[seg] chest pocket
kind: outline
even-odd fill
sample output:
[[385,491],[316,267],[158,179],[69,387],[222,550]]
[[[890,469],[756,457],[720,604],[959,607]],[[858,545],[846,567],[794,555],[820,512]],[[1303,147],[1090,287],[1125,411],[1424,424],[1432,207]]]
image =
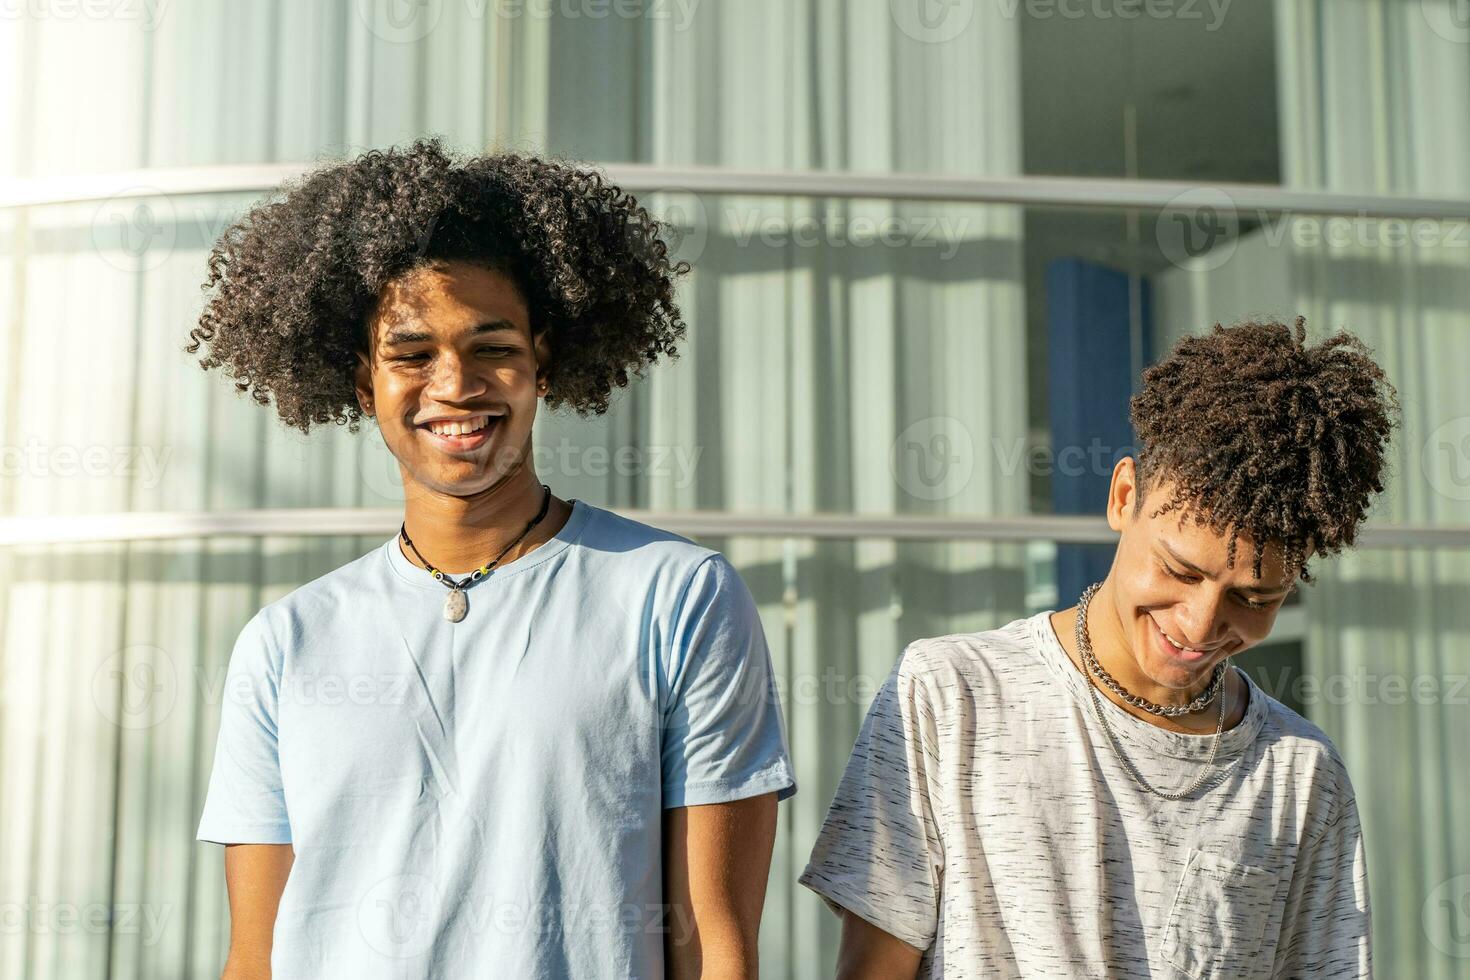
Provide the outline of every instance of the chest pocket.
[[[1279,914],[1275,902],[1282,875],[1268,869],[1233,862],[1209,853],[1192,849],[1164,928],[1161,956],[1193,980],[1235,980],[1258,975],[1266,965],[1256,960],[1268,935],[1279,929]],[[1274,935],[1268,946],[1274,949]]]

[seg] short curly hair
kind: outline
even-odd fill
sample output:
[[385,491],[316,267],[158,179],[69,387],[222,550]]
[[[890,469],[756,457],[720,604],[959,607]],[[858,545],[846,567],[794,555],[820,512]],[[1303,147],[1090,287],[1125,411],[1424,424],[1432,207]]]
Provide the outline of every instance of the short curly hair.
[[1253,574],[1259,578],[1263,551],[1269,541],[1280,544],[1288,580],[1312,581],[1306,562],[1310,551],[1329,556],[1352,544],[1373,495],[1383,490],[1388,443],[1399,416],[1397,392],[1360,338],[1341,330],[1314,346],[1307,346],[1305,318],[1297,317],[1293,324],[1247,321],[1181,340],[1165,359],[1143,372],[1141,389],[1130,401],[1140,487],[1135,510],[1150,484],[1172,482],[1172,494],[1152,515],[1177,510],[1229,537],[1228,564],[1235,565],[1237,536],[1244,532],[1254,541]]
[[552,409],[566,404],[582,415],[606,413],[610,394],[663,355],[675,357],[686,327],[674,299],[675,280],[690,270],[687,262],[672,262],[662,235],[665,228],[629,195],[597,173],[561,161],[508,152],[456,160],[437,137],[418,139],[406,149],[372,150],[345,162],[325,166],[284,185],[284,197],[259,202],[220,237],[209,258],[205,293],[212,293],[184,349],[191,354],[208,343],[202,369],[219,367],[262,406],[274,402],[282,423],[308,433],[313,424],[345,424],[355,433],[363,416],[354,391],[355,353],[370,351],[367,325],[383,285],[418,266],[468,260],[504,272],[518,285],[529,308],[533,335],[551,331],[545,404]]

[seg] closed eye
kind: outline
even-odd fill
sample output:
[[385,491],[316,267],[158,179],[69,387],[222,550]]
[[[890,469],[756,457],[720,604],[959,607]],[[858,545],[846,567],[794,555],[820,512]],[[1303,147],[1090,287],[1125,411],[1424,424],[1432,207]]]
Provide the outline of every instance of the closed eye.
[[[517,353],[517,348],[501,346],[486,345],[479,348],[480,353],[490,352],[499,355],[512,355]],[[416,352],[391,359],[395,361],[411,361],[428,357],[427,352]]]
[[1180,573],[1164,563],[1160,563],[1160,568],[1164,570],[1169,576],[1179,581],[1187,583],[1194,583],[1195,577]]
[[[1270,601],[1259,601],[1237,594],[1236,598],[1242,605],[1254,611],[1259,611],[1267,609],[1272,605]],[[1191,576],[1177,571],[1161,561],[1160,568],[1171,577],[1179,581],[1192,584],[1196,580],[1196,576]]]

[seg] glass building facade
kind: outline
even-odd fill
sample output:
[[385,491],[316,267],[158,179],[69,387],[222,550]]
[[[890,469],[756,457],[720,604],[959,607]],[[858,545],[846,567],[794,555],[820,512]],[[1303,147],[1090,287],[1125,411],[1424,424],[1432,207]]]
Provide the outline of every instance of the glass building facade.
[[[554,490],[672,527],[728,554],[758,600],[778,675],[801,792],[782,807],[761,938],[764,977],[831,976],[840,924],[797,880],[869,701],[909,639],[996,626],[1027,613],[1068,604],[1108,555],[1100,486],[1127,442],[1125,399],[1142,369],[1179,336],[1247,316],[1306,317],[1313,335],[1348,327],[1372,345],[1405,401],[1390,481],[1358,552],[1324,563],[1248,664],[1266,689],[1325,728],[1348,760],[1367,836],[1379,972],[1429,980],[1470,976],[1470,601],[1470,35],[1464,0],[1236,0],[1235,4],[1120,0],[332,0],[324,3],[0,0],[0,978],[176,978],[218,975],[229,935],[220,849],[192,841],[210,768],[227,656],[242,625],[263,604],[373,548],[398,527],[399,475],[373,427],[299,435],[184,354],[212,241],[251,203],[312,164],[436,133],[463,152],[507,147],[600,165],[668,222],[677,254],[694,265],[679,294],[690,334],[679,359],[654,368],[596,420],[550,414],[537,420],[538,472]],[[1079,391],[1115,391],[1116,418],[1082,412]]]

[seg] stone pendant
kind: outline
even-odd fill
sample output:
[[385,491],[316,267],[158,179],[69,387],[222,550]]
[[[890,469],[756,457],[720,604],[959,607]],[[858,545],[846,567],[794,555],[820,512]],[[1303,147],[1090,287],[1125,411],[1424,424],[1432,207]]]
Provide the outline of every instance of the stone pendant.
[[447,596],[443,609],[444,617],[451,622],[461,622],[467,614],[468,604],[464,591],[453,587]]

